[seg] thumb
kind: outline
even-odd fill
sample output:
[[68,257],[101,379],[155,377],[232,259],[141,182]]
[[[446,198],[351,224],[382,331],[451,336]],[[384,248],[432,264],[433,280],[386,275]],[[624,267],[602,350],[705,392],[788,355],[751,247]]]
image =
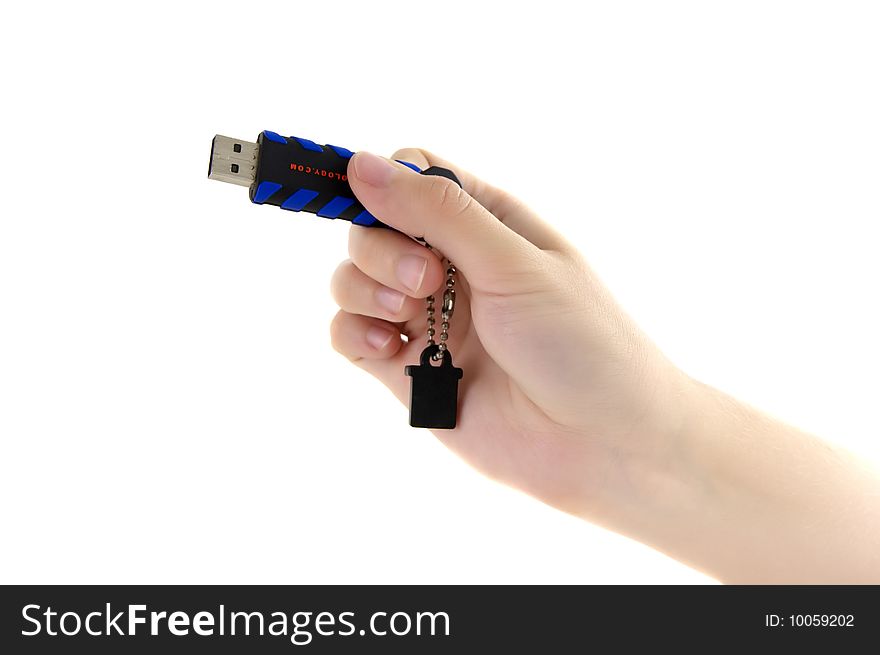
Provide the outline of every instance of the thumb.
[[465,275],[471,289],[487,292],[506,293],[520,289],[518,283],[527,282],[541,268],[544,254],[539,248],[505,225],[456,183],[442,176],[422,175],[399,163],[362,151],[352,157],[348,166],[349,182],[355,194],[366,209],[384,223],[408,235],[424,238],[429,244],[443,252]]

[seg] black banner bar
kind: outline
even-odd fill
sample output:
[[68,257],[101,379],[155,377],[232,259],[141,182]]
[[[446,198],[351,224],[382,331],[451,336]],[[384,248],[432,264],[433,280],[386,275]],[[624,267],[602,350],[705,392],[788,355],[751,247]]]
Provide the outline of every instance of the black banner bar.
[[618,586],[491,586],[7,586],[2,588],[0,653],[111,653],[152,652],[341,653],[350,652],[417,653],[448,653],[460,648],[488,647],[519,652],[589,652],[608,644],[628,650],[650,645],[704,651],[741,646],[850,648],[875,643],[880,635],[880,586],[816,587],[706,586],[702,587]]

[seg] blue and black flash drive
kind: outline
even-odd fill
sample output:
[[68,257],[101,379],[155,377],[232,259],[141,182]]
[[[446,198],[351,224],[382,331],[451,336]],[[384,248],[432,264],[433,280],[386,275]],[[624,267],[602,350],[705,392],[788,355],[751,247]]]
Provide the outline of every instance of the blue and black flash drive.
[[[218,135],[213,138],[208,178],[249,187],[250,198],[254,203],[274,205],[286,210],[310,212],[325,218],[346,220],[362,226],[387,227],[365,209],[356,199],[348,182],[347,171],[348,161],[354,153],[346,148],[333,145],[320,145],[308,139],[297,137],[285,137],[270,131],[262,131],[255,143]],[[433,167],[422,170],[414,164],[402,161],[400,162],[419,173],[446,177],[461,185],[454,173],[445,168]]]

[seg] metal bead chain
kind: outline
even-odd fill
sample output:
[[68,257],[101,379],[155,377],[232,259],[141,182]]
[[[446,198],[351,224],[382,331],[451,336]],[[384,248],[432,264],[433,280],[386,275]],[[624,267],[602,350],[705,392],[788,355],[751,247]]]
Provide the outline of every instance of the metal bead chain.
[[[436,361],[442,360],[447,349],[448,332],[450,325],[450,320],[454,312],[455,298],[455,281],[454,276],[457,270],[452,262],[448,262],[446,273],[446,287],[444,291],[441,312],[441,319],[438,352],[433,355],[432,359]],[[436,322],[435,315],[435,297],[432,295],[427,297],[427,343],[430,347],[436,343],[434,337],[436,333],[435,326]]]

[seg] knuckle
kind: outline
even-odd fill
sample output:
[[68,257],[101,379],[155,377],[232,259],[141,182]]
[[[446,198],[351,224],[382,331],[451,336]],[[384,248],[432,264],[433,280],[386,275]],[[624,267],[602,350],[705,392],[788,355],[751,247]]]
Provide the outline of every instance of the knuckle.
[[352,234],[349,239],[348,250],[350,264],[366,273],[375,270],[380,263],[387,257],[386,249],[383,245],[382,237],[386,236],[379,230],[364,229],[357,235]]
[[348,258],[339,264],[331,277],[330,288],[331,295],[337,305],[342,306],[347,296],[351,284],[352,270],[354,266],[353,262]]
[[485,185],[486,189],[492,193],[495,198],[496,211],[499,213],[501,218],[513,214],[531,212],[529,208],[522,200],[506,191],[498,188]]
[[472,197],[453,181],[441,176],[425,176],[431,179],[426,186],[427,202],[439,213],[448,217],[455,217],[467,212],[474,201]]
[[336,314],[331,321],[329,330],[330,334],[330,339],[331,345],[335,351],[342,353],[343,352],[342,347],[343,322],[345,314],[341,309]]
[[331,321],[329,330],[331,347],[349,361],[357,365],[361,362],[362,357],[352,354],[350,347],[350,338],[347,338],[348,330],[346,325],[354,316],[340,309]]
[[357,255],[362,249],[366,230],[356,225],[352,224],[349,230],[348,245],[348,254],[351,259],[355,259]]
[[392,155],[392,159],[410,161],[421,166],[423,164],[429,162],[428,154],[426,150],[419,148],[409,147],[399,149]]

